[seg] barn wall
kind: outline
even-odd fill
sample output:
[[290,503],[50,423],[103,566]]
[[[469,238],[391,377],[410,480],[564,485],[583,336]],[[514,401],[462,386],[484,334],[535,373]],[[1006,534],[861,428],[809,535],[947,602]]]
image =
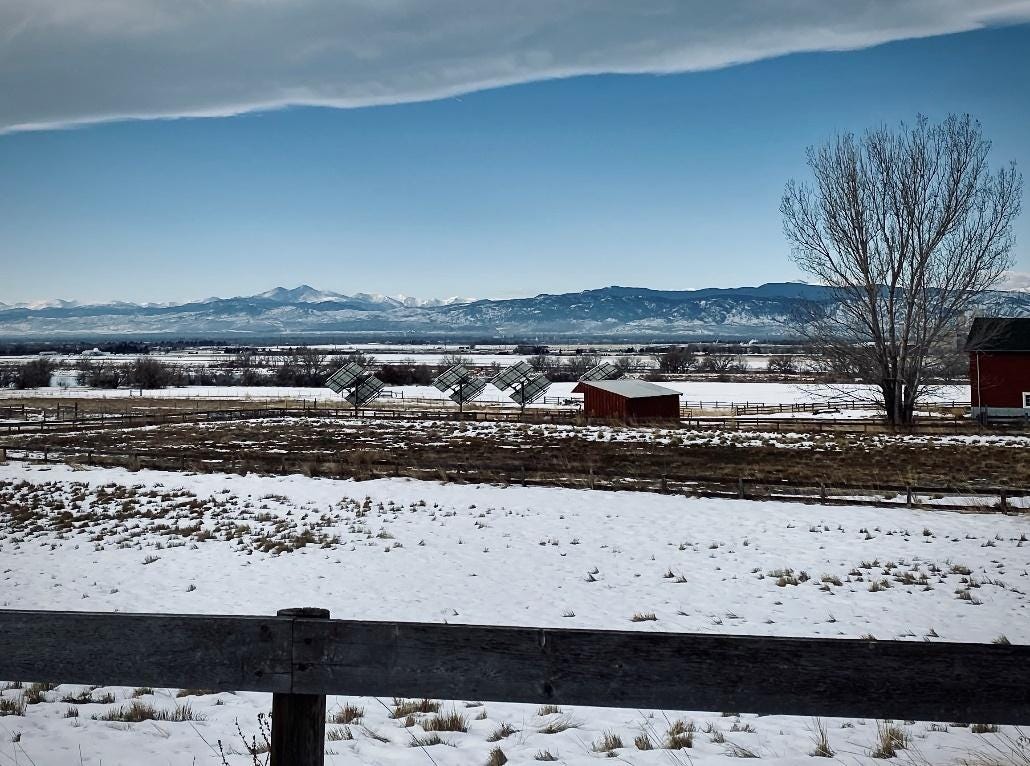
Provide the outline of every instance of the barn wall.
[[626,399],[611,392],[593,388],[587,388],[584,395],[584,410],[587,417],[604,418],[613,418],[624,419],[626,415]]
[[[970,354],[970,400],[973,407],[1023,408],[1023,392],[1030,392],[1030,353],[1013,352],[1003,353],[980,352]],[[979,373],[976,367],[979,360]],[[979,395],[977,388],[979,379]]]
[[630,419],[637,420],[655,419],[668,420],[675,420],[679,418],[679,396],[661,396],[631,399],[627,400],[627,414]]
[[590,418],[633,420],[677,420],[679,416],[679,396],[673,395],[630,399],[611,392],[593,388],[586,388],[584,392],[584,414]]

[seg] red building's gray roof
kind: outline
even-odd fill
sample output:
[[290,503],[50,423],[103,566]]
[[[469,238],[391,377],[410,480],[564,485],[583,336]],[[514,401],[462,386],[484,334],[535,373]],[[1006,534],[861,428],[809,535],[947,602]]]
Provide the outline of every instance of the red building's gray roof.
[[573,389],[573,393],[585,393],[585,388],[590,387],[609,392],[627,398],[646,398],[662,396],[680,396],[680,392],[652,383],[636,379],[623,379],[619,380],[595,381],[582,381]]

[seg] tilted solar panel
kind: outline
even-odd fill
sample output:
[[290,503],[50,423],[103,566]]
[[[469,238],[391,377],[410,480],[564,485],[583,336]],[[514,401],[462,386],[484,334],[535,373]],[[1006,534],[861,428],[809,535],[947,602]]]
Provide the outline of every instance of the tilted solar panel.
[[587,372],[582,375],[578,380],[583,381],[614,380],[622,377],[623,373],[621,369],[615,365],[609,362],[602,362]]
[[385,383],[373,376],[369,376],[358,383],[353,392],[348,395],[345,400],[354,406],[359,407],[377,398],[385,387]]
[[461,405],[473,400],[482,393],[486,386],[487,381],[482,378],[475,378],[461,385],[454,389],[448,397],[453,401]]
[[491,382],[497,389],[504,390],[510,388],[518,384],[523,380],[533,375],[536,371],[527,361],[521,360],[501,371]]
[[364,372],[363,368],[359,365],[353,362],[347,362],[327,379],[326,386],[335,392],[340,393],[345,390],[350,388],[353,384]]
[[514,401],[523,406],[530,404],[540,398],[548,389],[550,385],[550,380],[545,376],[539,373],[538,375],[516,386],[508,395]]
[[432,384],[440,391],[445,392],[459,384],[472,378],[472,374],[462,365],[456,365],[443,372]]

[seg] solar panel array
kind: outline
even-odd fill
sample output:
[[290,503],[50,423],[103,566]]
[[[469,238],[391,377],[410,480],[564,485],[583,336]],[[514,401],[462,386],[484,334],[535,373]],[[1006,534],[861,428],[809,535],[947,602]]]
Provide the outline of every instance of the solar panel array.
[[619,367],[609,362],[602,362],[585,373],[578,379],[582,381],[614,380],[623,377],[624,373]]
[[535,371],[533,367],[527,361],[521,360],[504,369],[495,377],[491,381],[494,386],[502,391],[517,385],[526,379],[534,375]]
[[550,381],[545,375],[537,373],[536,375],[518,384],[512,391],[508,392],[508,396],[514,401],[522,406],[528,405],[540,398],[548,389],[550,385]]
[[353,387],[353,385],[365,372],[361,366],[353,362],[348,362],[330,376],[326,382],[326,386],[338,394]]
[[375,376],[369,375],[358,382],[353,391],[346,396],[346,401],[353,406],[360,407],[377,398],[385,387],[385,384]]
[[432,384],[442,393],[474,378],[473,374],[464,366],[459,364],[450,368],[440,375]]
[[482,393],[486,386],[487,381],[482,378],[475,378],[467,382],[461,384],[454,388],[449,395],[450,399],[459,405],[463,405],[473,400]]

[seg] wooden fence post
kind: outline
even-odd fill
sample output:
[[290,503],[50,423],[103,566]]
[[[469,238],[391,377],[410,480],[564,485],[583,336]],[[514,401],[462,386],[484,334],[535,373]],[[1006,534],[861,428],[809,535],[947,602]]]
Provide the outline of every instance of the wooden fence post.
[[[325,727],[326,719],[326,695],[308,694],[274,693],[272,700],[272,728],[269,766],[324,766]],[[315,619],[329,619],[329,610],[314,608],[291,608],[278,611],[276,616]]]

